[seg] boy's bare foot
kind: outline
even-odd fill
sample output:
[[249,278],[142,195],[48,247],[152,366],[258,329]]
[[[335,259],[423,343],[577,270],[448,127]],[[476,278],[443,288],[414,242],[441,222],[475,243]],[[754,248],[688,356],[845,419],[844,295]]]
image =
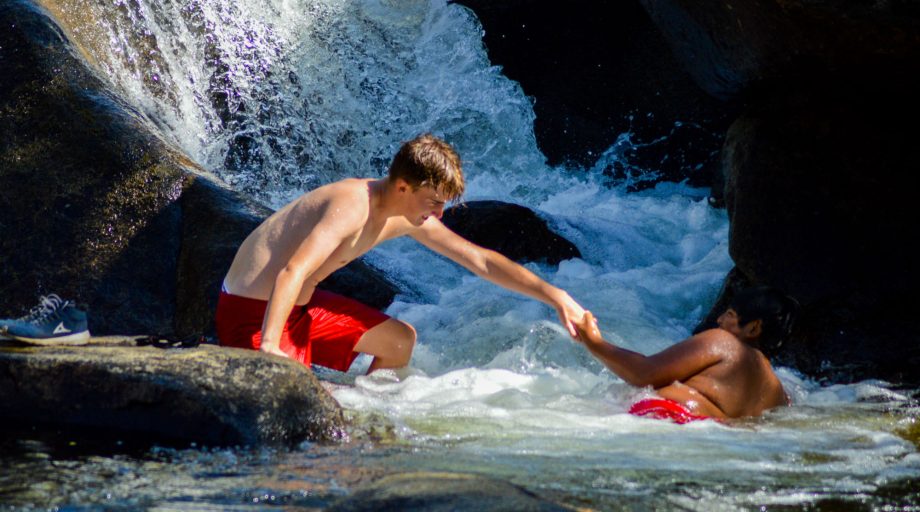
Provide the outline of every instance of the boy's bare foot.
[[289,355],[281,350],[279,347],[266,345],[260,345],[260,351],[270,354],[280,356],[285,358],[289,358]]

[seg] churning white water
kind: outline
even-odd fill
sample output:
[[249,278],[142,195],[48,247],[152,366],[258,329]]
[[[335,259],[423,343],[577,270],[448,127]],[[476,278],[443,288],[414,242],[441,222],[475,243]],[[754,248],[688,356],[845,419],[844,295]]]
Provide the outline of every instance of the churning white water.
[[[497,199],[529,206],[578,247],[584,257],[553,266],[530,264],[529,268],[568,293],[598,316],[604,337],[633,350],[652,354],[687,336],[710,307],[732,262],[727,252],[727,214],[708,206],[705,191],[669,183],[641,193],[628,193],[593,169],[550,168],[535,144],[531,100],[487,60],[480,23],[468,9],[440,0],[195,0],[160,2],[149,0],[62,0],[49,3],[115,86],[178,146],[234,187],[275,208],[317,185],[348,176],[381,176],[400,142],[429,130],[457,147],[469,180],[466,200]],[[389,462],[410,468],[468,470],[504,477],[530,488],[584,498],[595,505],[628,497],[699,510],[732,509],[773,504],[806,504],[828,496],[857,501],[890,483],[920,475],[920,459],[915,446],[897,434],[911,425],[918,412],[909,398],[882,382],[827,386],[804,379],[791,370],[779,369],[795,405],[734,427],[708,422],[684,426],[627,416],[628,405],[650,391],[630,388],[595,362],[562,330],[551,308],[483,281],[410,241],[393,241],[367,256],[405,290],[387,312],[416,326],[420,337],[408,377],[384,371],[365,377],[366,359],[360,360],[333,393],[359,422],[382,419],[393,428],[392,444],[408,447]]]

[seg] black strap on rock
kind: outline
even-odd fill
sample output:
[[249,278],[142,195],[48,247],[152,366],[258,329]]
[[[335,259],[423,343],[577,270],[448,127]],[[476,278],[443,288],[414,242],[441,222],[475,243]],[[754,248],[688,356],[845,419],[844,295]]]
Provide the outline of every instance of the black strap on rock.
[[201,335],[193,335],[182,338],[167,336],[152,335],[136,338],[135,341],[137,346],[152,346],[156,348],[165,349],[193,348],[198,346],[203,343],[207,343],[206,337]]

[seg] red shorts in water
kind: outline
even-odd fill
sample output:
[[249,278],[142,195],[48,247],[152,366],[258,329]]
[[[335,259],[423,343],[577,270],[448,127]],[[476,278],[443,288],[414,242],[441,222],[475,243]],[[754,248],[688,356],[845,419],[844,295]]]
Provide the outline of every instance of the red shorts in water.
[[710,419],[710,417],[694,414],[682,404],[673,400],[662,398],[647,398],[637,402],[629,409],[629,413],[637,416],[650,417],[657,419],[662,419],[671,420],[679,424],[684,424],[689,422]]
[[[382,312],[353,300],[331,292],[317,289],[308,304],[294,307],[283,329],[279,346],[288,356],[306,365],[315,364],[346,372],[358,354],[353,349],[363,334],[391,317]],[[217,334],[222,346],[253,349],[259,350],[262,336],[261,332],[267,301],[259,300],[221,292],[218,303],[215,319]]]

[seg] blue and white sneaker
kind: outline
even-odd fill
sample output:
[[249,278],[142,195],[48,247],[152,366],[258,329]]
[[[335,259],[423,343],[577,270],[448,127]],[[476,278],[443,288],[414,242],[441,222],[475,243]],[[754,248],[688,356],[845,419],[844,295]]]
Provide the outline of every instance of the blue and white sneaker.
[[41,345],[83,345],[89,341],[90,335],[87,325],[87,317],[86,313],[76,308],[73,302],[64,300],[55,294],[51,294],[40,298],[40,303],[31,309],[29,313],[21,318],[9,320],[0,320],[0,335],[26,343]]

